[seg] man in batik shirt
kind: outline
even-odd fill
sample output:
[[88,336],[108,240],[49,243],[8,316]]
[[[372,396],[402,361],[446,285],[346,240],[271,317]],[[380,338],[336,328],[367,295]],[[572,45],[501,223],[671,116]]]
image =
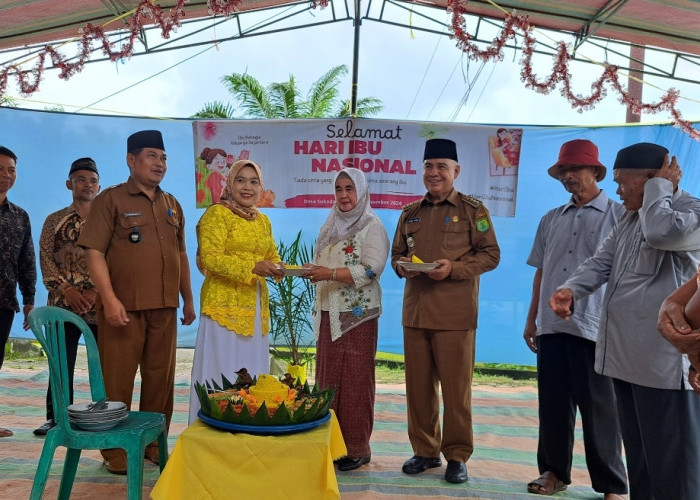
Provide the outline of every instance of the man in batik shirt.
[[[17,284],[22,295],[23,301],[24,329],[28,329],[27,316],[33,307],[37,274],[29,216],[23,209],[8,200],[7,195],[16,180],[16,168],[17,156],[10,149],[0,146],[0,369],[4,360],[5,346],[9,337],[15,313],[20,311],[17,296]],[[0,427],[0,438],[12,436],[12,431]]]
[[[77,245],[77,241],[93,200],[100,190],[98,169],[92,158],[80,158],[73,162],[70,168],[66,188],[72,192],[72,202],[69,206],[49,215],[44,224],[40,239],[40,262],[43,281],[49,293],[47,305],[65,308],[81,316],[97,338],[97,324],[95,308],[97,292],[89,277],[85,249]],[[73,376],[81,330],[72,323],[66,323],[65,329],[70,398],[73,403]],[[51,385],[49,384],[46,399],[46,422],[34,431],[34,435],[44,435],[55,426],[51,393]]]

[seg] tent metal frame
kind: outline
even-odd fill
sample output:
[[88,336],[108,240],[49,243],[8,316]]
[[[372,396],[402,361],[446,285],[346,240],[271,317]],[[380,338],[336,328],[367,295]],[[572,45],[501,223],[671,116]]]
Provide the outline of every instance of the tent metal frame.
[[[355,110],[358,73],[360,27],[364,20],[444,36],[450,36],[444,8],[395,0],[368,0],[364,8],[360,0],[329,0],[328,8],[315,11],[309,1],[305,1],[237,13],[229,17],[207,17],[184,21],[178,31],[171,34],[169,39],[163,39],[157,26],[142,28],[132,56],[145,55],[206,45],[219,44],[239,39],[342,22],[354,22],[353,96],[352,105]],[[652,76],[694,84],[700,84],[695,76],[700,68],[700,56],[647,46],[645,60],[630,58],[630,43],[594,36],[595,32],[629,0],[610,0],[576,33],[539,28],[538,30],[562,34],[573,38],[572,60],[587,63],[592,61],[577,54],[584,42],[630,63],[620,68],[629,71],[635,71],[643,76]],[[502,25],[502,20],[480,16],[469,15],[468,20],[473,41],[486,44],[492,41],[492,33]],[[42,51],[46,44],[41,43],[19,48],[0,50],[0,65],[20,64]],[[647,62],[655,52],[671,59],[670,68],[665,69]],[[537,54],[555,56],[556,46],[538,39]],[[129,32],[115,31],[108,36],[118,46],[128,39]],[[104,0],[109,5],[117,16],[127,9],[119,0]],[[88,64],[108,60],[99,47],[95,47]],[[222,37],[202,39],[202,35],[217,29],[228,32]],[[254,16],[260,17],[261,13],[268,13],[268,20],[255,24],[246,23]],[[506,45],[508,49],[521,50],[517,40]],[[53,42],[53,46],[70,44],[70,40]]]
[[[645,48],[647,56],[653,53],[662,54],[671,58],[670,68],[665,69],[641,60],[630,58],[629,49],[633,44],[606,38],[595,37],[592,33],[584,33],[584,28],[577,33],[539,28],[537,30],[552,32],[575,37],[574,49],[571,54],[573,61],[594,64],[588,59],[577,54],[578,50],[585,42],[631,63],[624,66],[617,64],[622,70],[631,71],[632,61],[643,65],[642,70],[634,70],[645,75],[659,77],[698,85],[697,72],[700,68],[700,56],[647,46]],[[366,19],[418,31],[422,31],[444,36],[449,36],[449,32],[446,32],[447,24],[427,15],[416,12],[410,5],[398,0],[368,0],[380,2],[382,6],[378,17],[365,16]],[[470,30],[473,41],[486,44],[491,42],[493,38],[487,31],[502,26],[501,20],[479,16],[472,16],[475,20],[475,27]],[[420,18],[427,26],[403,23],[388,19],[386,11],[388,5],[406,11],[412,11],[414,18]],[[538,48],[534,51],[539,54],[555,57],[556,52],[556,46],[538,39]],[[687,75],[682,73],[684,65],[680,63],[687,63],[695,69]],[[510,49],[519,50],[523,47],[516,43],[509,43],[505,46]],[[619,3],[614,0],[608,3]],[[598,14],[605,10],[604,7]]]

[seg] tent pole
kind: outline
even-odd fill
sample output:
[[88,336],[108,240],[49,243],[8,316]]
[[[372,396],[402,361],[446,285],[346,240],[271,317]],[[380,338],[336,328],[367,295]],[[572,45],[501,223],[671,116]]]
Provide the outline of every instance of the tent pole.
[[359,54],[359,50],[360,28],[361,24],[360,5],[361,0],[354,0],[354,19],[353,23],[354,27],[353,63],[352,76],[351,99],[351,117],[357,117],[357,101]]
[[[630,71],[628,81],[628,91],[631,97],[640,102],[642,101],[643,85],[643,74],[645,55],[645,47],[637,45],[630,45]],[[633,113],[629,107],[627,107],[626,114],[626,123],[639,123],[641,120],[641,112],[638,114]]]

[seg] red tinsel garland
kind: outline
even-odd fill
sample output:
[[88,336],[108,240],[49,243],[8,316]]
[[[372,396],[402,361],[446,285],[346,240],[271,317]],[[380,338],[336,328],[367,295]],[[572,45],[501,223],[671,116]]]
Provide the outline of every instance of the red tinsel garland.
[[[10,64],[0,70],[0,96],[5,95],[10,75],[15,76],[22,95],[30,95],[37,91],[46,67],[46,59],[48,55],[54,67],[60,69],[59,78],[67,79],[81,71],[89,59],[93,43],[101,44],[103,53],[113,61],[130,57],[133,53],[134,43],[140,33],[141,28],[148,24],[159,25],[163,39],[168,39],[172,31],[181,25],[181,21],[185,16],[184,7],[188,0],[180,0],[168,13],[159,6],[151,3],[151,0],[141,0],[130,20],[126,22],[126,28],[129,32],[128,39],[117,48],[109,39],[101,27],[88,23],[80,30],[79,49],[76,62],[69,62],[68,58],[48,44],[37,56],[37,62],[31,70],[22,70],[19,65]],[[243,0],[208,0],[208,11],[213,15],[229,16],[235,13]],[[318,6],[324,7],[328,4],[328,0],[311,0],[314,8]]]
[[558,42],[551,74],[540,83],[532,69],[532,58],[535,49],[536,41],[532,34],[532,28],[526,16],[506,15],[505,24],[500,33],[486,49],[482,50],[470,41],[471,36],[466,29],[466,0],[448,0],[447,10],[452,13],[451,37],[456,40],[456,46],[466,53],[471,60],[502,61],[504,57],[503,49],[508,41],[515,38],[517,30],[524,38],[522,64],[521,79],[527,87],[547,96],[558,84],[562,85],[560,92],[578,112],[590,110],[606,96],[606,82],[618,93],[620,102],[629,107],[633,113],[657,113],[667,109],[673,117],[673,124],[696,140],[700,140],[700,131],[694,129],[691,122],[683,119],[676,106],[680,92],[672,87],[656,104],[646,104],[633,97],[623,87],[619,79],[617,66],[606,64],[602,75],[591,84],[592,93],[587,97],[575,94],[571,88],[571,75],[569,71],[569,45],[563,42]]
[[[504,57],[503,48],[518,32],[524,37],[521,78],[525,86],[543,94],[548,94],[561,83],[560,92],[578,112],[591,109],[606,96],[606,82],[618,93],[620,102],[627,106],[635,113],[657,113],[667,109],[673,117],[673,123],[694,139],[700,140],[700,132],[692,127],[692,123],[682,118],[680,111],[676,108],[679,92],[672,88],[656,104],[646,104],[632,97],[623,87],[619,80],[617,66],[607,64],[600,78],[591,84],[592,94],[587,97],[574,94],[571,88],[569,45],[559,42],[551,74],[540,83],[532,70],[532,59],[536,43],[527,16],[506,15],[505,24],[499,35],[484,51],[471,42],[465,19],[467,0],[448,0],[447,10],[452,13],[451,37],[457,40],[456,45],[473,60],[502,61]],[[134,43],[142,27],[147,24],[157,24],[161,29],[161,37],[167,40],[185,15],[184,6],[188,0],[181,0],[167,13],[149,0],[141,0],[132,17],[126,24],[129,34],[128,40],[116,49],[101,27],[88,23],[81,31],[79,41],[80,48],[76,62],[71,62],[49,44],[37,56],[37,62],[31,70],[22,70],[18,65],[10,64],[0,70],[0,97],[5,95],[10,74],[14,74],[22,95],[30,95],[37,91],[46,67],[46,57],[50,56],[51,64],[60,70],[59,78],[67,79],[81,71],[89,59],[93,42],[101,44],[103,53],[114,61],[133,55]],[[243,0],[208,0],[209,12],[213,15],[229,16],[235,13]],[[311,0],[313,8],[328,6],[328,0]]]

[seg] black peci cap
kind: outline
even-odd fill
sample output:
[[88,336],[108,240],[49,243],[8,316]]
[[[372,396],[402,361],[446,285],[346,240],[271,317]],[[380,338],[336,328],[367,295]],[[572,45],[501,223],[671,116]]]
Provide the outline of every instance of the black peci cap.
[[423,160],[432,159],[445,158],[454,160],[456,162],[458,161],[456,144],[454,141],[447,139],[431,139],[426,141]]
[[141,148],[152,148],[159,149],[164,151],[165,149],[161,132],[157,130],[144,130],[135,133],[128,137],[127,142],[127,151],[128,153]]
[[666,148],[652,143],[639,143],[627,147],[620,150],[617,154],[613,169],[661,169],[665,157],[669,152]]
[[99,176],[99,174],[96,163],[93,159],[88,157],[84,157],[76,160],[72,163],[69,171],[69,177],[76,171],[82,170],[86,170],[91,171],[95,173]]

